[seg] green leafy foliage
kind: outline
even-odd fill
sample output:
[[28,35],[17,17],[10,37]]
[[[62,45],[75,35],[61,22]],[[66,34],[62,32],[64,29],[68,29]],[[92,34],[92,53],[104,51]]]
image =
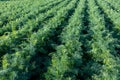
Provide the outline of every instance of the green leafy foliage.
[[0,3],[0,80],[120,80],[120,22],[120,11],[119,5],[120,1],[118,0],[60,0],[5,0],[1,0]]

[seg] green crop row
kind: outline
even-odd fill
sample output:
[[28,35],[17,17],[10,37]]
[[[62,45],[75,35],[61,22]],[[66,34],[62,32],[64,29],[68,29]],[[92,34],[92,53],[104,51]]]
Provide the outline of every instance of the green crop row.
[[8,1],[0,1],[0,80],[120,80],[120,22],[120,11],[119,5],[120,1],[118,0],[60,0],[15,0],[17,1],[11,0],[12,1],[6,0]]

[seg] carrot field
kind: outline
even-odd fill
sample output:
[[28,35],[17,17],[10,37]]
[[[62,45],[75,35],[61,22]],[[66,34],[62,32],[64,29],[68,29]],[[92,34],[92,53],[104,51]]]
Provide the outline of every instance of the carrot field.
[[120,0],[0,0],[0,80],[120,80]]

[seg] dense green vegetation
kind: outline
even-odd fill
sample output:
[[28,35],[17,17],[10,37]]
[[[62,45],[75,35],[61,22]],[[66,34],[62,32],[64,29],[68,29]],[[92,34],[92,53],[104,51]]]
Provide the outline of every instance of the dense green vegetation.
[[0,80],[120,80],[120,4],[120,0],[21,0],[0,0]]

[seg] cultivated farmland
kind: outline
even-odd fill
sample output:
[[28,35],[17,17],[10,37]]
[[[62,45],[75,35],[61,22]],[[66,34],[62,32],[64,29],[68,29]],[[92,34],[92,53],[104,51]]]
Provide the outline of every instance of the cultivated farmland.
[[120,0],[0,0],[0,80],[120,80]]

